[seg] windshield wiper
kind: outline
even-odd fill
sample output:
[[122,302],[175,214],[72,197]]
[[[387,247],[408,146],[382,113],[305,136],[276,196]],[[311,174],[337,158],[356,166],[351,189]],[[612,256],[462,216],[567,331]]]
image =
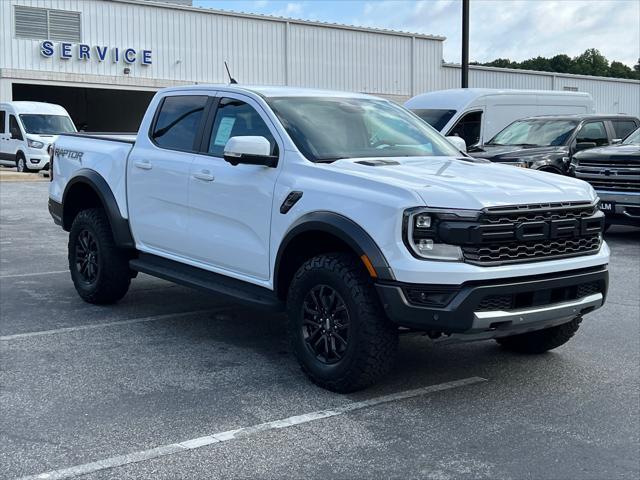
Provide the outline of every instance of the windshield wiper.
[[338,160],[344,159],[350,157],[339,156],[335,156],[337,157],[321,157],[314,160],[314,163],[331,163]]

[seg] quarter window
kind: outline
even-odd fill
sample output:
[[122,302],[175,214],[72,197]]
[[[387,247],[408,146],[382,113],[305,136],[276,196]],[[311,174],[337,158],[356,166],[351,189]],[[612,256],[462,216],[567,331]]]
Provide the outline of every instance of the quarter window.
[[636,129],[636,124],[631,120],[612,120],[611,122],[613,126],[615,133],[616,139],[623,139],[629,135],[629,134]]
[[582,126],[576,138],[576,142],[580,143],[585,142],[591,142],[596,143],[597,146],[608,145],[608,138],[605,127],[603,122],[599,121],[597,122],[591,122],[586,124]]
[[208,98],[207,96],[170,96],[165,98],[160,107],[151,136],[152,141],[161,148],[185,151],[194,151],[194,144],[197,133]]
[[478,143],[480,138],[482,111],[477,111],[473,112],[470,112],[461,117],[454,127],[450,131],[447,135],[454,136],[458,136],[464,139],[468,146],[474,145]]
[[261,136],[266,138],[269,142],[271,146],[271,155],[275,155],[276,147],[276,142],[268,127],[262,118],[255,109],[246,103],[237,99],[225,98],[221,98],[216,114],[207,150],[209,154],[218,157],[223,157],[224,149],[229,138],[237,136]]
[[9,120],[9,131],[12,136],[13,141],[14,140],[23,140],[23,138],[21,130],[15,116],[14,115],[10,115]]

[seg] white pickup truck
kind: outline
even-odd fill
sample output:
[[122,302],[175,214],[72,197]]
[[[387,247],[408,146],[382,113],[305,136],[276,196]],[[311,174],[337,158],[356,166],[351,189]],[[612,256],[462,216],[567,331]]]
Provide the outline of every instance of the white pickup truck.
[[602,238],[604,219],[593,188],[581,180],[474,160],[404,108],[386,100],[358,94],[275,87],[248,87],[234,85],[181,87],[162,90],[153,98],[136,137],[71,134],[61,136],[53,148],[49,208],[56,223],[69,232],[69,269],[79,296],[91,303],[114,303],[124,296],[137,271],[270,309],[287,310],[291,346],[305,373],[316,383],[333,391],[348,392],[369,386],[392,368],[400,331],[421,331],[436,341],[495,339],[507,349],[537,354],[567,343],[579,327],[583,315],[602,306],[607,292],[609,250]]

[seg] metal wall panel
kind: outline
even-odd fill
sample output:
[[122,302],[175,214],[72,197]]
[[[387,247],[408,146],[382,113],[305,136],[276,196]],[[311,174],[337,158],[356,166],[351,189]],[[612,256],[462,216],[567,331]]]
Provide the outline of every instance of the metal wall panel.
[[410,93],[411,81],[411,37],[397,36],[296,24],[289,24],[289,81],[291,85],[345,90],[372,93],[383,93],[393,95],[406,95]]
[[[18,80],[141,88],[158,88],[165,85],[195,83],[227,83],[224,60],[229,62],[233,76],[241,83],[284,85],[337,89],[377,94],[400,101],[427,91],[460,87],[460,67],[442,64],[442,40],[434,37],[251,15],[227,14],[204,9],[161,6],[117,0],[0,0],[0,77]],[[609,113],[625,112],[640,115],[640,82],[567,75],[539,73],[472,66],[470,73],[471,87],[559,90],[569,87],[592,93],[598,111]],[[67,60],[59,58],[59,49],[53,59],[40,56],[40,40],[16,37],[14,29],[14,5],[81,13],[81,41],[92,46],[92,60],[79,60],[74,44],[74,58]],[[97,60],[93,49],[95,45],[153,51],[153,64],[145,67],[138,61],[132,65]],[[124,74],[125,67],[130,67],[130,74]]]

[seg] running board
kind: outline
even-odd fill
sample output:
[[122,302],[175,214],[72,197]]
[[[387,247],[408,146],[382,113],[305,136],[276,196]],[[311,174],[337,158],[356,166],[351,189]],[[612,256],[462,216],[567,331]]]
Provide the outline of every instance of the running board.
[[169,281],[213,294],[227,296],[246,304],[272,310],[280,311],[284,310],[284,304],[272,290],[219,274],[147,253],[140,253],[138,258],[130,260],[129,265],[132,270],[148,274]]

